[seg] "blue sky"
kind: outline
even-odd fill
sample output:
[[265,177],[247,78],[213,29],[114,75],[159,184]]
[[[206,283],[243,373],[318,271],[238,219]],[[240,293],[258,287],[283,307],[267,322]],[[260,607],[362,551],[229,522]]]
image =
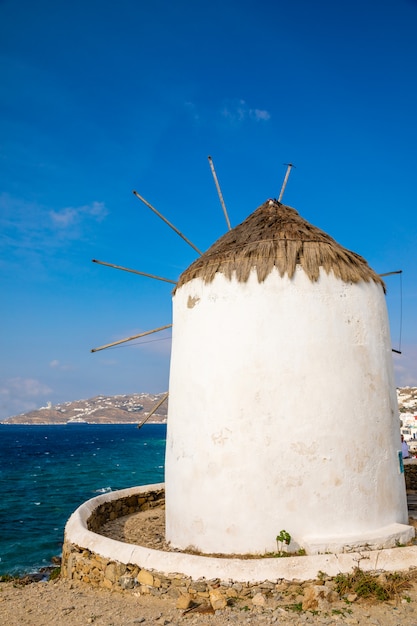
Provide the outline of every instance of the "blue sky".
[[232,225],[238,224],[269,197],[278,197],[287,162],[295,163],[283,200],[346,247],[364,256],[378,273],[403,269],[401,303],[399,276],[387,278],[393,348],[399,348],[402,307],[401,354],[394,357],[397,385],[417,385],[417,252],[416,248],[417,82],[417,1],[408,0],[316,0],[210,0],[153,0],[70,0],[0,0],[0,258],[1,319],[0,419],[52,402],[56,403],[105,394],[165,391],[168,387],[170,330],[133,343],[91,354],[91,348],[171,323],[171,285],[90,263],[93,258],[174,279],[193,261],[197,254],[131,193],[135,188],[200,249],[205,250],[227,229],[206,156],[212,155]]

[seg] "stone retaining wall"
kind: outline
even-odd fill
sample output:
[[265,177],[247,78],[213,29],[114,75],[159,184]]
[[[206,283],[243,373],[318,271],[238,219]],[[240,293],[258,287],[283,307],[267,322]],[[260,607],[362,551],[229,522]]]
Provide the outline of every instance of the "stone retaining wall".
[[[286,592],[302,593],[302,584],[294,584],[282,581],[275,583],[268,581],[256,584],[236,582],[226,582],[219,579],[206,580],[202,579],[195,581],[190,577],[178,573],[166,574],[105,558],[88,549],[73,544],[65,540],[63,547],[61,573],[63,578],[84,582],[95,586],[119,591],[134,589],[142,594],[149,594],[161,596],[166,594],[178,599],[179,604],[184,604],[182,608],[186,608],[190,602],[205,598],[216,609],[224,608],[232,598],[244,600],[257,599],[262,603],[261,598],[278,597],[285,588]],[[133,495],[104,503],[98,506],[87,521],[87,528],[97,534],[105,523],[123,516],[161,506],[165,500],[165,493],[163,489]]]
[[64,544],[62,576],[73,580],[80,581],[99,587],[115,590],[130,590],[134,589],[141,594],[150,594],[156,596],[167,595],[185,603],[178,608],[187,608],[190,602],[205,599],[216,609],[224,608],[232,598],[239,600],[252,600],[260,594],[264,598],[278,599],[284,590],[288,593],[302,594],[303,586],[308,583],[291,583],[283,581],[276,583],[266,581],[256,584],[220,581],[220,579],[194,581],[189,577],[176,573],[167,575],[130,564],[126,564],[106,559],[88,550],[69,544]]

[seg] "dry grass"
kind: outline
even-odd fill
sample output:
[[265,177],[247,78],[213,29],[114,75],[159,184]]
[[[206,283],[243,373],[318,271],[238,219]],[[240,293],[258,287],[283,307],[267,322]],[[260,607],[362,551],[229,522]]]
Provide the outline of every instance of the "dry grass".
[[263,282],[275,266],[281,276],[286,274],[292,279],[297,265],[301,265],[311,281],[318,281],[321,267],[328,273],[333,272],[335,276],[345,282],[373,281],[385,287],[383,282],[362,257],[344,248],[328,235],[302,218],[295,209],[284,205],[275,200],[268,200],[238,226],[227,233],[216,242],[181,275],[176,288],[195,278],[200,277],[207,283],[211,283],[217,272],[223,273],[229,280],[234,274],[239,282],[246,282],[253,268],[255,268],[259,282]]
[[359,597],[379,601],[387,601],[399,598],[404,591],[411,588],[410,575],[396,572],[377,575],[371,572],[365,572],[359,567],[355,567],[351,573],[347,574],[340,574],[335,577],[336,589],[340,596],[344,596],[348,594],[353,593]]

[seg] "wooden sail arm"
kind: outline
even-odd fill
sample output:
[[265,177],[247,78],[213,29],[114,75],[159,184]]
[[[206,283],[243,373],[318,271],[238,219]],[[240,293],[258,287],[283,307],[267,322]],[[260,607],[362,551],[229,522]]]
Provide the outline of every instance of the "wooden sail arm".
[[96,348],[91,349],[92,353],[127,342],[136,339],[167,329],[172,327],[172,324],[170,324],[138,334],[134,336],[116,341]]
[[167,392],[160,401],[156,404],[152,410],[145,419],[141,423],[137,425],[137,428],[141,428],[149,419],[151,416],[155,414],[157,410],[165,401],[168,397],[169,396],[169,392]]
[[161,219],[172,229],[201,256],[203,253],[187,238],[171,223],[154,207],[137,192],[138,191],[133,190],[133,194],[154,212]]
[[94,259],[91,262],[106,266],[132,273],[147,277],[158,280],[170,283],[176,285],[176,281],[162,277],[143,272],[124,267]]
[[211,156],[208,156],[208,159],[217,191],[219,198],[224,214],[228,228],[229,232],[231,230],[231,226],[229,218],[223,197],[219,183]]

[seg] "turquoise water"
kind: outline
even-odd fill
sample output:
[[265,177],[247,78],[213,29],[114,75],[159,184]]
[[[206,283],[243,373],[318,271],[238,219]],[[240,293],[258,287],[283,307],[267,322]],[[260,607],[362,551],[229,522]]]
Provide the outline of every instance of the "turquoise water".
[[166,433],[166,425],[146,425],[139,429],[134,425],[80,425],[44,426],[0,425],[0,574],[11,574],[18,575],[34,572],[51,564],[51,558],[61,553],[65,523],[74,510],[85,501],[101,493],[141,485],[163,482]]

